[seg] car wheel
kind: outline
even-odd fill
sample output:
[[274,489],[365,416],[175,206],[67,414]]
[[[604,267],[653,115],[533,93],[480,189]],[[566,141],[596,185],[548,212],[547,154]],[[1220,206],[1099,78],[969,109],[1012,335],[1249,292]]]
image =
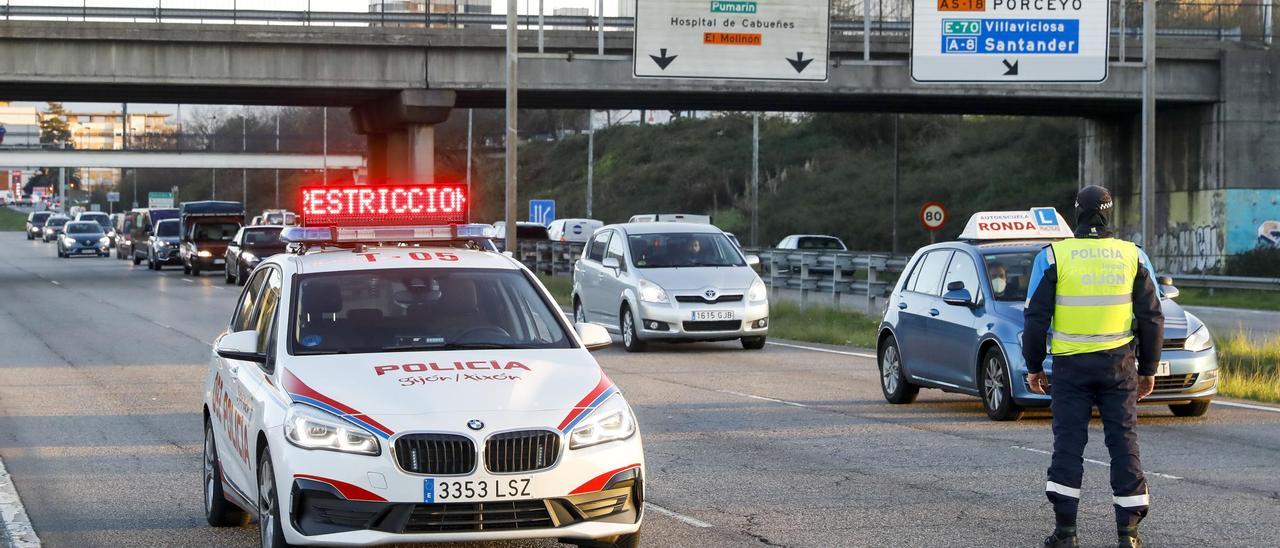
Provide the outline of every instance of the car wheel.
[[751,350],[759,350],[765,347],[767,339],[764,335],[759,337],[745,337],[741,339],[741,343],[744,349]]
[[190,274],[193,276],[198,277],[202,274],[198,263],[192,261],[190,268]]
[[191,273],[191,268],[189,264],[185,261],[184,261],[182,267],[183,265],[183,271],[184,275],[190,275]]
[[141,263],[141,259],[134,253],[131,258],[134,266],[137,266]]
[[258,498],[258,519],[260,530],[260,547],[265,548],[286,548],[291,546],[284,537],[280,516],[279,499],[275,483],[274,470],[268,449],[264,448],[262,456],[259,461],[258,474],[259,493]]
[[918,397],[919,387],[911,384],[905,378],[900,351],[895,338],[888,336],[881,345],[878,358],[881,380],[882,392],[887,402],[894,404],[910,404]]
[[587,323],[587,319],[585,314],[585,310],[579,299],[574,299],[573,311],[574,323]]
[[224,267],[224,278],[225,284],[230,285],[235,283],[236,279],[231,270],[231,263],[228,261]]
[[575,544],[580,548],[638,548],[640,545],[640,532],[625,535],[620,535],[613,537],[608,537],[601,539],[576,541]]
[[984,407],[990,419],[996,421],[1015,421],[1020,419],[1025,411],[1012,400],[1011,378],[1008,372],[1008,368],[1002,353],[996,348],[991,348],[984,356],[979,376],[979,385],[981,390]]
[[1200,417],[1206,414],[1211,404],[1211,400],[1197,400],[1184,404],[1170,404],[1169,407],[1173,414],[1179,417]]
[[624,347],[627,352],[642,352],[646,349],[647,344],[639,338],[635,325],[632,314],[629,307],[624,307],[620,318],[620,327],[623,337]]
[[203,463],[204,505],[207,523],[214,527],[235,527],[245,525],[248,520],[248,515],[226,498],[222,484],[222,471],[217,457],[215,441],[211,423],[206,418],[205,425],[204,456]]

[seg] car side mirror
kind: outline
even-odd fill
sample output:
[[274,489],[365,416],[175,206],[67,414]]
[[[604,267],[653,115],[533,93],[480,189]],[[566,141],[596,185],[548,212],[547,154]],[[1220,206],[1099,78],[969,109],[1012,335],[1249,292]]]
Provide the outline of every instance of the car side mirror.
[[615,257],[605,257],[602,262],[602,266],[612,269],[617,270],[621,268],[620,261]]
[[746,264],[751,267],[755,267],[760,265],[761,261],[758,255],[753,254],[749,254],[745,256]]
[[1168,285],[1161,283],[1160,290],[1163,296],[1171,300],[1176,299],[1180,294],[1180,290],[1176,287],[1172,285]]
[[215,344],[215,352],[223,359],[246,361],[261,364],[266,364],[266,354],[257,352],[258,334],[254,329],[224,334]]
[[974,303],[972,295],[967,289],[961,288],[957,289],[952,289],[948,291],[943,295],[943,299],[946,304],[956,306],[974,307],[977,303]]
[[608,347],[612,344],[612,339],[607,330],[603,327],[599,325],[586,323],[576,323],[575,328],[583,344],[587,350],[592,352],[604,349]]

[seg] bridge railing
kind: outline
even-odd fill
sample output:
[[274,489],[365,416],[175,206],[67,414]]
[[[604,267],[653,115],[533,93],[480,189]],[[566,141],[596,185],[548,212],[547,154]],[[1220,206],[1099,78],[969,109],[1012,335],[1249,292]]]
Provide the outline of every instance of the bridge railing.
[[[448,28],[505,28],[505,15],[472,13],[431,13],[435,9],[448,10],[456,4],[451,0],[434,0],[432,9],[421,12],[317,11],[306,9],[311,3],[302,1],[266,2],[271,7],[287,6],[295,9],[243,9],[244,2],[233,0],[202,2],[203,8],[176,8],[164,6],[164,0],[139,0],[140,7],[120,7],[99,5],[107,2],[82,1],[79,5],[40,5],[43,0],[23,1],[4,0],[0,15],[7,20],[120,21],[138,23],[191,23],[325,26],[370,26],[429,29]],[[1161,36],[1260,41],[1270,44],[1273,31],[1280,19],[1273,7],[1274,0],[1163,0],[1158,5],[1158,31]],[[629,17],[601,17],[599,13],[584,15],[540,15],[536,13],[521,13],[517,23],[525,30],[598,30],[602,25],[605,32],[632,30],[635,21]],[[870,30],[873,35],[904,44],[909,40],[912,0],[865,0],[870,10]],[[1142,0],[1110,0],[1112,35],[1140,39],[1142,26]],[[832,33],[860,37],[864,28],[863,3],[857,0],[833,0]]]

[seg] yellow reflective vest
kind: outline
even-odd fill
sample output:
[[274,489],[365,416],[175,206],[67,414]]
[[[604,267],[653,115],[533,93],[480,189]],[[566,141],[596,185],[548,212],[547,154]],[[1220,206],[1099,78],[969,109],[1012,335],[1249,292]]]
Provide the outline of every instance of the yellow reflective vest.
[[1109,350],[1128,344],[1134,339],[1133,326],[1132,291],[1135,279],[1141,266],[1138,247],[1131,242],[1109,238],[1097,239],[1077,238],[1051,244],[1057,274],[1055,306],[1052,323],[1050,351],[1054,355],[1070,355]]

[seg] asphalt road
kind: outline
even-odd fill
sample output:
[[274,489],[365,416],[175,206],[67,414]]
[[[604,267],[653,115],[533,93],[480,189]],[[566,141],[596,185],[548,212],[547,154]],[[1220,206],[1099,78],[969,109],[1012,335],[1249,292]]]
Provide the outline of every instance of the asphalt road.
[[[659,547],[782,546],[1037,546],[1051,525],[1051,511],[1041,492],[1051,444],[1048,415],[1039,412],[1018,423],[989,423],[977,401],[927,390],[914,406],[889,406],[880,396],[872,358],[775,345],[750,353],[728,343],[656,347],[655,352],[632,356],[615,347],[596,355],[636,409],[646,441],[650,501],[665,510],[647,512],[644,544]],[[176,268],[159,274],[112,259],[56,259],[53,246],[23,240],[20,233],[0,233],[0,454],[46,546],[256,546],[256,526],[220,531],[204,525],[200,496],[200,390],[212,340],[229,317],[238,288],[224,286],[220,277],[186,278]],[[1140,432],[1154,506],[1143,532],[1151,546],[1278,546],[1280,536],[1280,413],[1216,405],[1204,419],[1177,419],[1161,406],[1143,409]],[[1081,527],[1085,546],[1114,545],[1105,451],[1096,420],[1089,449]],[[503,546],[555,546],[551,541]]]
[[1187,306],[1186,308],[1206,323],[1216,336],[1223,336],[1238,332],[1244,332],[1254,341],[1272,340],[1280,336],[1280,311],[1256,310],[1249,310],[1203,306]]

